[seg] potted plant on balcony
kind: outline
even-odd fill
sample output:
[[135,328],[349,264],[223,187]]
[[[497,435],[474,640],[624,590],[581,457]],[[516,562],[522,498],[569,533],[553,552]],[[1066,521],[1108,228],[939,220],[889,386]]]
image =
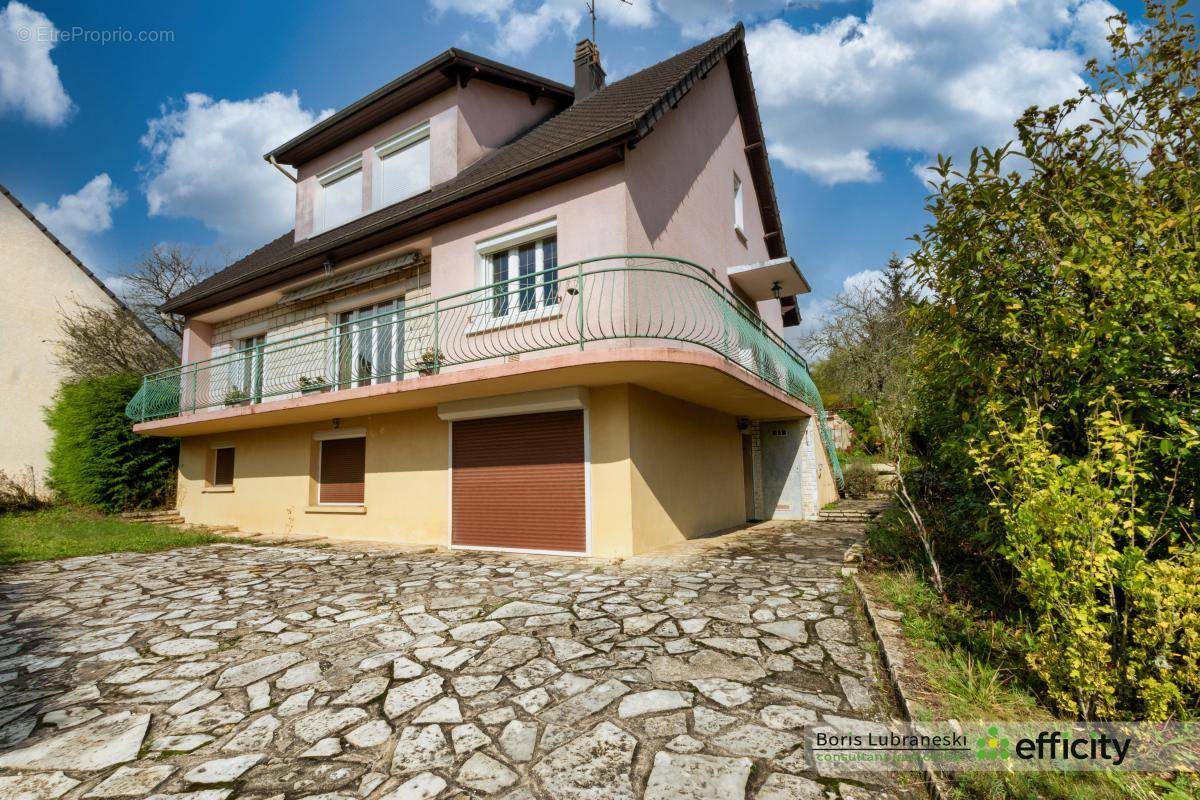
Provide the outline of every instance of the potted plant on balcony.
[[433,375],[437,373],[443,360],[443,356],[440,350],[434,348],[430,348],[425,350],[417,360],[415,365],[419,374],[423,376]]
[[312,377],[306,376],[301,376],[298,380],[301,393],[305,395],[322,392],[328,388],[328,384],[323,376]]
[[249,396],[244,389],[235,386],[230,388],[226,393],[224,399],[224,404],[230,406],[243,404],[249,401]]

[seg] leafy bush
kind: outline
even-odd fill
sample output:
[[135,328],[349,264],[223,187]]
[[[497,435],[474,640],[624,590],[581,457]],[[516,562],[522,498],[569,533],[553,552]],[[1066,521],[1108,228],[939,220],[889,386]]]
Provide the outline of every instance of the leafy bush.
[[845,488],[846,494],[851,498],[860,499],[868,497],[875,489],[877,476],[874,470],[866,463],[856,462],[851,464],[844,474]]
[[912,265],[925,290],[914,314],[923,399],[917,441],[928,471],[937,477],[946,523],[939,525],[938,553],[961,565],[976,561],[993,580],[980,593],[1004,597],[1015,586],[1025,606],[1008,609],[1029,628],[1028,661],[1059,709],[1080,715],[1162,717],[1193,715],[1200,701],[1196,648],[1200,640],[1200,558],[1196,552],[1195,509],[1200,502],[1200,398],[1194,387],[1200,368],[1200,235],[1196,201],[1200,178],[1200,70],[1196,29],[1175,3],[1149,2],[1143,26],[1113,21],[1111,66],[1092,68],[1091,83],[1062,105],[1028,110],[1017,123],[1017,144],[975,152],[964,167],[939,158],[928,208],[934,220],[918,238]]
[[1143,434],[1108,411],[1097,412],[1090,425],[1090,452],[1082,459],[1054,454],[1048,443],[1050,432],[1033,411],[1019,428],[998,420],[997,430],[980,449],[981,474],[1003,492],[994,503],[1009,530],[1004,552],[1019,573],[1019,587],[1036,616],[1027,660],[1059,708],[1070,708],[1085,719],[1114,716],[1118,708],[1135,709],[1149,719],[1165,719],[1186,712],[1200,696],[1200,553],[1192,544],[1155,552],[1167,533],[1147,522],[1138,492],[1138,476],[1143,472]]
[[173,497],[178,449],[177,440],[142,436],[133,433],[130,420],[124,414],[125,405],[140,387],[140,377],[124,374],[83,379],[63,384],[46,414],[47,423],[55,435],[50,452],[49,485],[62,500],[111,512],[164,505]]

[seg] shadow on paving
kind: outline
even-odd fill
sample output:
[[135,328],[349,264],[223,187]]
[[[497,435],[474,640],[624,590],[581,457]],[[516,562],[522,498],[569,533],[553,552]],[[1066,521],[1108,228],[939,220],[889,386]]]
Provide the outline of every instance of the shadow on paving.
[[904,792],[869,775],[855,781],[821,777],[801,745],[803,728],[820,720],[883,719],[887,712],[840,573],[843,552],[862,535],[860,525],[772,523],[615,563],[488,553],[399,553],[382,549],[266,547],[226,544],[149,554],[120,554],[3,568],[0,579],[0,797],[143,797],[202,791],[201,800],[235,797],[401,798],[482,795],[506,798],[789,798],[901,796]]

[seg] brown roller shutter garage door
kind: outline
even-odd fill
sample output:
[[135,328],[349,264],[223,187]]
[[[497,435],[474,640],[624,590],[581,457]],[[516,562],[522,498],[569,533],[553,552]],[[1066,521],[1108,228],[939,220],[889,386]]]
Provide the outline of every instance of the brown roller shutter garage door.
[[454,545],[580,553],[586,550],[586,496],[585,484],[583,412],[578,410],[453,422],[452,438],[452,540]]

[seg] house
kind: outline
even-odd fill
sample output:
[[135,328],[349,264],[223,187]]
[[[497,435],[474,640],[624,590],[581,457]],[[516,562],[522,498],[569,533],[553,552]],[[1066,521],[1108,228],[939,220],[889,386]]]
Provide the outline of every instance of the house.
[[854,436],[854,429],[848,421],[836,412],[828,412],[825,417],[830,430],[835,447],[839,451],[849,450],[852,445]]
[[595,45],[586,40],[577,45],[573,88],[452,48],[333,115],[264,156],[296,181],[296,228],[175,298],[161,309],[187,319],[182,366],[149,377],[127,410],[142,434],[181,437],[178,509],[191,523],[234,524],[245,530],[536,552],[619,557],[760,519],[811,517],[836,495],[840,476],[819,398],[804,362],[780,336],[807,282],[786,250],[740,27],[608,86]]
[[50,403],[66,374],[57,364],[55,343],[61,336],[59,325],[63,315],[82,306],[108,308],[122,305],[120,300],[4,186],[0,185],[0,335],[4,342],[6,364],[0,374],[0,469],[13,480],[32,481],[39,491],[44,487],[52,435],[44,420],[44,408]]

